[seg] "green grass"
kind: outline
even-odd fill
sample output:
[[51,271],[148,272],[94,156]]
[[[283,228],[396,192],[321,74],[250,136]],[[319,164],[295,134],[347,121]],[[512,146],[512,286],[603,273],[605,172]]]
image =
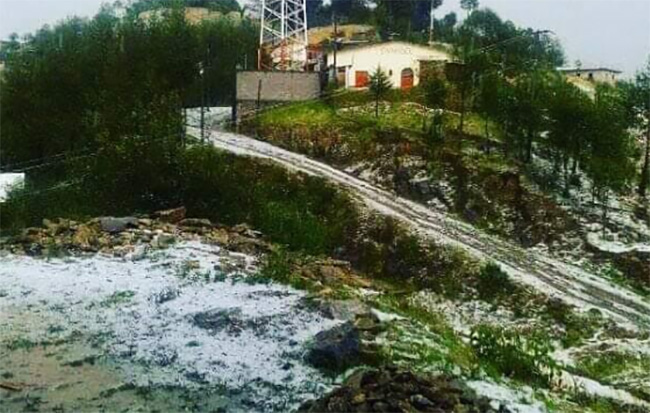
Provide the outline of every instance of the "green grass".
[[114,293],[101,302],[100,305],[103,307],[114,307],[126,304],[130,302],[136,293],[133,291],[127,290],[125,291],[118,291]]
[[525,334],[499,327],[488,325],[479,325],[473,328],[471,336],[474,350],[489,374],[496,378],[503,376],[537,387],[549,388],[558,368],[551,356],[553,347],[548,338],[542,333]]
[[407,324],[393,325],[389,332],[391,345],[383,349],[383,358],[388,362],[400,362],[408,364],[412,368],[425,370],[437,367],[447,370],[458,368],[468,374],[475,372],[478,365],[478,360],[472,348],[466,344],[447,322],[441,314],[435,313],[411,302],[407,296],[386,294],[377,299],[375,304],[384,311],[395,313],[408,319]]
[[587,376],[606,383],[610,381],[615,376],[629,372],[636,372],[634,371],[645,372],[650,379],[650,356],[644,355],[635,355],[623,352],[609,351],[604,353],[592,354],[585,354],[579,358],[577,366],[578,371]]
[[337,120],[335,111],[332,107],[320,101],[309,101],[282,106],[264,111],[257,119],[260,125],[270,127],[296,128],[297,127],[315,127],[319,128],[332,126]]

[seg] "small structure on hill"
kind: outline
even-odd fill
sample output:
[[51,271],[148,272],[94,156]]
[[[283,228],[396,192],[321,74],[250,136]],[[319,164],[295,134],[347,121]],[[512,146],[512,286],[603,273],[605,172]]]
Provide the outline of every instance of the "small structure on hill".
[[237,119],[247,115],[272,104],[287,103],[314,99],[319,97],[321,93],[321,80],[320,73],[314,72],[284,71],[241,71],[237,73],[236,98],[236,109]]
[[429,62],[436,61],[443,62],[452,60],[450,54],[441,48],[433,48],[428,46],[399,41],[390,41],[390,42],[370,44],[357,46],[349,46],[338,52],[335,64],[333,54],[327,56],[328,66],[337,66],[334,68],[338,81],[347,88],[363,88],[368,86],[370,75],[379,67],[387,74],[394,88],[408,89],[419,84],[420,80],[422,62]]
[[580,79],[595,83],[605,83],[614,85],[617,81],[617,76],[623,72],[616,70],[603,67],[598,67],[596,68],[558,68],[558,71],[568,78],[571,79]]

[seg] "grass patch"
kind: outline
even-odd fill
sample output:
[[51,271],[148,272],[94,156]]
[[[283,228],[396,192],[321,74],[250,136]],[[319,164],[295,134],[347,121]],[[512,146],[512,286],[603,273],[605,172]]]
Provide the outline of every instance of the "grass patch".
[[606,383],[611,382],[612,377],[628,372],[639,371],[650,375],[650,356],[644,355],[636,355],[628,353],[613,351],[609,351],[601,353],[593,354],[585,354],[578,359],[577,370],[582,374],[595,379]]
[[292,128],[305,127],[305,126],[318,128],[331,127],[337,120],[336,114],[334,108],[321,101],[310,101],[291,104],[282,106],[264,111],[258,116],[256,120],[261,126],[270,127]]
[[525,336],[517,332],[494,326],[486,325],[479,325],[472,330],[471,337],[472,346],[487,372],[492,376],[496,378],[503,376],[538,387],[549,388],[558,368],[557,365],[550,355],[554,348],[543,334],[532,334]]
[[11,341],[7,344],[7,348],[11,351],[20,350],[29,350],[39,345],[38,343],[28,339],[24,338],[18,338]]
[[115,307],[129,303],[136,294],[134,291],[127,290],[125,291],[119,291],[114,293],[100,303],[101,307]]
[[383,349],[383,358],[388,362],[399,362],[410,363],[409,367],[419,368],[423,370],[432,369],[434,365],[449,371],[456,369],[460,369],[468,374],[474,373],[478,365],[478,360],[474,352],[448,324],[441,314],[435,313],[413,303],[405,295],[390,295],[386,294],[379,298],[375,303],[382,310],[395,313],[405,317],[409,320],[408,324],[399,326],[392,326],[393,330],[390,335],[390,346]]

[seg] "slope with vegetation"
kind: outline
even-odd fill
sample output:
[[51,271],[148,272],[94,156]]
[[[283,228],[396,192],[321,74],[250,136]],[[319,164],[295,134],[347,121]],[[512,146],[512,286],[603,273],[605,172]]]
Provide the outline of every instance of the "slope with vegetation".
[[[78,233],[85,224],[69,224],[104,215],[141,215],[141,225],[150,225],[144,216],[163,208],[185,205],[189,216],[233,225],[245,222],[265,234],[262,270],[248,282],[289,284],[304,291],[330,314],[337,305],[367,308],[346,332],[364,337],[363,351],[333,372],[342,381],[356,368],[363,370],[346,380],[341,390],[303,409],[415,408],[488,406],[468,389],[508,408],[560,411],[644,411],[650,401],[647,376],[648,326],[618,323],[606,310],[585,311],[511,278],[499,266],[478,259],[457,248],[414,235],[396,220],[373,214],[346,191],[313,176],[288,171],[268,162],[226,154],[186,133],[181,108],[202,100],[200,69],[205,68],[204,84],[218,103],[232,100],[236,66],[255,63],[256,32],[254,22],[210,21],[198,26],[189,24],[176,4],[161,4],[171,10],[146,24],[131,12],[122,17],[108,6],[92,20],[71,20],[36,34],[11,50],[0,93],[2,100],[2,165],[28,174],[26,186],[0,205],[0,230],[12,237],[4,244],[7,250],[53,257],[78,250],[80,240],[121,242],[133,236],[126,230],[113,235]],[[584,231],[586,219],[602,225],[602,206],[594,218],[569,205],[588,188],[601,205],[636,183],[635,147],[627,131],[645,108],[630,96],[643,96],[642,81],[617,89],[600,89],[596,102],[584,98],[549,70],[558,62],[558,46],[542,34],[517,28],[488,11],[474,10],[463,25],[449,30],[466,65],[457,77],[434,78],[406,94],[389,89],[378,73],[371,93],[332,94],[328,99],[267,110],[243,125],[246,130],[279,145],[322,159],[370,180],[527,246],[544,244],[558,254],[573,245],[566,236]],[[181,392],[179,408],[207,405],[212,392]],[[2,341],[7,355],[48,344]],[[168,403],[159,392],[126,385],[118,388]],[[599,232],[614,230],[609,223],[626,215],[610,207]],[[133,298],[125,293],[111,298],[105,306],[121,305]],[[393,377],[410,384],[383,395]],[[410,18],[385,19],[408,29]],[[376,13],[398,13],[388,1]],[[602,258],[620,267],[621,254]],[[132,7],[150,8],[149,2],[137,2]],[[46,229],[25,229],[46,222]],[[201,386],[205,378],[191,376]],[[615,166],[617,174],[602,173]],[[645,241],[639,228],[637,243]]]

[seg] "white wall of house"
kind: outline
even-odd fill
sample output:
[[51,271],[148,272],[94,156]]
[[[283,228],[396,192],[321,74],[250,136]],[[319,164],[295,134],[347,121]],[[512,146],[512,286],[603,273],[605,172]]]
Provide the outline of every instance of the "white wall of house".
[[613,84],[617,82],[618,75],[620,72],[612,70],[602,69],[582,69],[578,70],[561,70],[564,75],[570,78],[577,78],[593,82]]
[[[394,88],[399,88],[401,84],[402,70],[411,69],[414,75],[414,86],[418,84],[420,79],[420,61],[450,61],[450,56],[445,52],[428,47],[404,42],[395,41],[345,49],[338,52],[337,57],[337,68],[345,69],[346,87],[356,87],[356,72],[364,71],[371,75],[379,66],[388,75]],[[330,53],[328,57],[328,65],[333,64],[333,57]]]

